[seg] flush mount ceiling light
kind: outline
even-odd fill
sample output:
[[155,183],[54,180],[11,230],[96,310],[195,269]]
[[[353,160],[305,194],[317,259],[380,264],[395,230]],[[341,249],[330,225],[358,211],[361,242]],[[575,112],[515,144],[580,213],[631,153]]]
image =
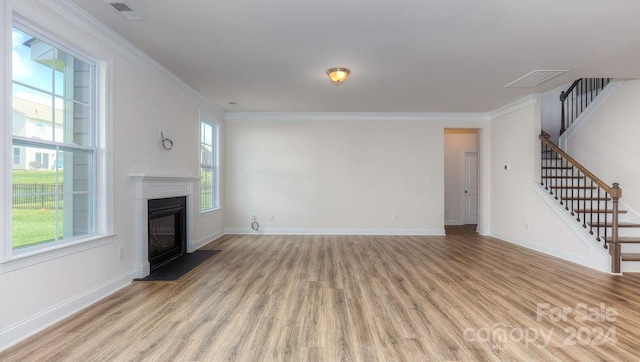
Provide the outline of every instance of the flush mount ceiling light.
[[336,68],[332,68],[328,70],[326,72],[329,77],[330,81],[336,86],[341,84],[346,80],[350,73],[350,69],[337,67]]

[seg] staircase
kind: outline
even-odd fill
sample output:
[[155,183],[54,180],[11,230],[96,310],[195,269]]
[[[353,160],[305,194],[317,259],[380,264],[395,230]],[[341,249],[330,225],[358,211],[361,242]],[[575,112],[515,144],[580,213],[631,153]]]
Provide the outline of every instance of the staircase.
[[[622,195],[622,190],[617,182],[609,185],[601,180],[552,142],[548,133],[543,131],[539,137],[541,141],[541,176],[540,185],[581,225],[585,232],[592,236],[593,240],[609,251],[611,258],[611,272],[618,274],[628,265],[640,263],[640,235],[640,227],[640,223],[626,221],[628,211],[619,208],[619,201]],[[581,113],[594,99],[610,81],[610,78],[578,79],[559,97],[562,104],[561,135],[574,123]]]
[[612,258],[611,269],[612,273],[621,273],[621,262],[640,262],[640,253],[623,253],[621,244],[633,244],[640,245],[640,237],[628,236],[619,237],[620,229],[635,229],[640,230],[640,223],[624,222],[620,221],[620,216],[626,214],[627,210],[619,210],[619,200],[622,195],[622,190],[617,183],[609,186],[568,155],[557,146],[549,140],[549,134],[543,131],[539,137],[542,145],[541,179],[540,183],[557,202],[592,236],[595,242],[601,243],[604,248],[608,250]]

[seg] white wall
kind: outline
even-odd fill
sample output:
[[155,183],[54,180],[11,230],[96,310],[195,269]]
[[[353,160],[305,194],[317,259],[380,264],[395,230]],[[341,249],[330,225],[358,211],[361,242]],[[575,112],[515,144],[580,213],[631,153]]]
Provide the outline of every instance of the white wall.
[[[109,75],[111,102],[109,121],[112,132],[112,171],[107,180],[113,189],[113,236],[103,245],[16,270],[1,272],[0,277],[2,296],[0,300],[0,349],[30,334],[129,283],[134,269],[134,214],[133,183],[129,176],[131,172],[167,175],[199,177],[199,116],[202,109],[211,114],[219,114],[218,110],[199,99],[196,94],[152,61],[137,56],[120,41],[112,37],[109,31],[93,25],[82,15],[76,17],[64,3],[22,0],[11,3],[20,14],[33,20],[44,29],[48,29],[54,36],[78,47],[92,57],[109,63]],[[224,216],[220,210],[198,217],[194,234],[198,242],[210,240],[223,232]],[[160,150],[158,129],[164,127],[164,134],[174,141],[175,147],[170,151]],[[3,39],[10,39],[10,25],[3,13],[1,35]],[[117,248],[123,246],[125,251],[125,259],[117,260]],[[2,147],[2,152],[11,151],[6,147]]]
[[478,152],[478,134],[476,129],[445,129],[444,136],[444,140],[445,150],[444,154],[445,176],[445,224],[450,225],[460,225],[464,224],[464,218],[462,206],[463,191],[463,178],[464,156],[465,152]]
[[444,218],[444,156],[443,125],[437,122],[417,121],[362,121],[345,119],[334,121],[243,121],[227,122],[226,145],[227,165],[226,192],[227,206],[225,214],[227,230],[231,232],[247,232],[250,225],[250,215],[256,215],[263,231],[268,232],[334,233],[397,233],[438,234],[443,232]]
[[544,93],[540,95],[541,103],[541,115],[542,129],[551,135],[551,140],[558,145],[559,132],[561,127],[561,115],[562,109],[559,97],[562,91],[568,89],[571,84],[571,82]]
[[616,81],[609,84],[595,102],[587,109],[589,113],[576,127],[567,132],[567,152],[575,159],[597,175],[600,179],[609,184],[618,182],[623,190],[622,201],[636,211],[640,211],[640,168],[637,161],[640,151],[640,143],[638,139],[640,132],[640,80],[629,80],[627,81]]
[[[491,235],[507,241],[594,268],[605,269],[606,256],[601,246],[594,240],[590,243],[583,242],[571,229],[543,200],[537,192],[539,181],[540,147],[538,137],[540,130],[540,101],[535,99],[523,103],[510,112],[500,115],[491,120],[490,151],[491,164],[490,169],[490,225]],[[509,171],[504,169],[505,164],[511,166]]]

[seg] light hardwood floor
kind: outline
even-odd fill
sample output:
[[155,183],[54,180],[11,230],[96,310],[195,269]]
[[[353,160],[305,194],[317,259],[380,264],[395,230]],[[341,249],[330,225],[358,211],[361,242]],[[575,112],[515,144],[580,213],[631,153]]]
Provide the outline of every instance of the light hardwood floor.
[[[491,238],[477,236],[467,227],[447,228],[448,237],[392,236],[226,236],[206,246],[221,252],[176,282],[135,282],[130,286],[0,354],[0,361],[139,361],[262,361],[266,360],[321,361],[535,360],[622,361],[638,360],[640,352],[640,277],[636,275],[614,276],[600,273]],[[563,307],[568,313],[563,321],[559,312]],[[610,314],[594,311],[604,307]]]

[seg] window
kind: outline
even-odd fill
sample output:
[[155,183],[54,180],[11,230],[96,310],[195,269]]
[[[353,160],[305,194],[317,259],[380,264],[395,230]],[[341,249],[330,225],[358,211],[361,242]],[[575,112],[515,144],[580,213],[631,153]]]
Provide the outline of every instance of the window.
[[218,155],[217,128],[216,124],[201,120],[200,127],[201,144],[200,151],[200,173],[201,211],[213,210],[218,208],[218,174],[217,159]]
[[13,150],[13,164],[16,165],[20,165],[21,163],[21,149],[18,147],[14,147]]
[[17,25],[12,28],[12,94],[13,122],[12,142],[14,149],[14,165],[12,175],[12,250],[16,251],[75,240],[95,234],[96,226],[96,143],[95,80],[96,64],[53,45],[25,27]]

